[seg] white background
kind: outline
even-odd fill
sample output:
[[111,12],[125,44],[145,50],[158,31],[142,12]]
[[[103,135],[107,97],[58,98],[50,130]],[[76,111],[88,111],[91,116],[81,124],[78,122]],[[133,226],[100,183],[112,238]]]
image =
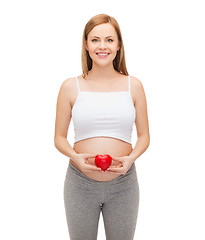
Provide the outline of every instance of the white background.
[[[0,184],[1,194],[0,213],[1,239],[42,240],[69,240],[63,200],[63,184],[69,160],[54,147],[54,130],[57,96],[61,85],[64,80],[81,74],[81,55],[82,35],[85,24],[91,17],[100,13],[105,13],[115,17],[121,28],[124,43],[128,73],[140,79],[144,87],[147,99],[151,142],[148,150],[135,161],[140,189],[140,200],[138,220],[134,239],[139,240],[155,239],[160,240],[205,239],[204,226],[205,219],[204,168],[204,124],[205,56],[204,9],[202,0],[191,1],[179,0],[166,1],[162,0],[116,1],[70,1],[60,0],[8,1],[0,3],[0,22],[1,26],[0,51],[0,107],[1,113],[0,124],[1,148]],[[106,239],[101,215],[99,224],[98,239]],[[73,147],[73,126],[72,121],[68,133],[68,140]],[[132,141],[134,147],[136,140],[136,130],[134,127]]]

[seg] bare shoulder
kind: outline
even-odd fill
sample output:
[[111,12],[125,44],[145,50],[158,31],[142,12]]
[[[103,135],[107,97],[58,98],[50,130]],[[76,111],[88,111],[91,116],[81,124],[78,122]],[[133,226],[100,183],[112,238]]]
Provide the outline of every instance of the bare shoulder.
[[69,78],[68,78],[62,82],[60,89],[61,92],[67,95],[69,92],[69,95],[72,94],[74,86],[74,82],[75,78],[71,77]]
[[73,92],[74,84],[74,78],[70,77],[72,78],[68,78],[62,82],[60,88],[58,96],[58,99],[63,103],[71,105],[73,98],[73,94],[74,90]]
[[73,86],[74,80],[73,76],[72,78],[71,76],[70,78],[68,78],[62,82],[61,87],[62,88],[67,90],[71,90]]
[[130,76],[132,87],[136,90],[134,91],[141,90],[142,90],[143,86],[142,82],[136,77],[134,76]]
[[72,88],[73,78],[68,78],[61,83],[61,87],[60,88],[57,100],[56,113],[55,133],[55,137],[58,136],[64,136],[66,139],[67,135],[68,127],[72,116],[71,111],[72,113],[72,108],[71,104],[72,98]]
[[131,92],[134,100],[135,106],[137,101],[138,103],[140,99],[145,98],[145,94],[143,85],[141,81],[137,78],[133,76],[131,76],[130,78],[131,84],[130,82],[131,86]]

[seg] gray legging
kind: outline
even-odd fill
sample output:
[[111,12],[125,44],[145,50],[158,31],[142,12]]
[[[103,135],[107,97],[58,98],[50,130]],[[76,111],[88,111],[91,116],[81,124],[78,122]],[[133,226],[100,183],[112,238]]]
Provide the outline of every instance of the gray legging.
[[132,165],[125,175],[121,175],[114,179],[109,181],[97,181],[88,177],[79,170],[70,162],[69,163],[64,184],[64,199],[66,215],[70,240],[97,240],[98,227],[100,212],[102,211],[106,237],[106,240],[133,240],[136,226],[139,202],[139,189],[135,164]]

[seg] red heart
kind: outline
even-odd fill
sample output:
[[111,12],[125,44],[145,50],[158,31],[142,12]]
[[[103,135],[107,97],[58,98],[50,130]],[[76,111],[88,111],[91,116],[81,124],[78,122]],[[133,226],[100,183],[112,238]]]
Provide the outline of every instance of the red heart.
[[95,158],[95,162],[96,166],[101,168],[101,169],[105,171],[111,164],[112,163],[112,159],[110,155],[106,154],[107,155],[97,155]]

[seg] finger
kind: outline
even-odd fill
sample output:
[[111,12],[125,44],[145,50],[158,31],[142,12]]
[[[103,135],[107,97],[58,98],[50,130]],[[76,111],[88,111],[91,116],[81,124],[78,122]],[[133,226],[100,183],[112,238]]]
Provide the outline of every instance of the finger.
[[94,170],[101,171],[102,169],[98,167],[92,165],[88,165],[90,166],[86,169],[90,170]]
[[120,163],[117,165],[113,165],[108,168],[108,169],[112,169],[121,168],[124,166]]
[[124,161],[122,157],[116,157],[111,159],[114,161],[119,162],[123,162]]
[[120,161],[120,159],[114,158],[111,159],[114,161]]
[[118,157],[117,157],[110,155],[113,160],[118,160],[120,158]]
[[108,172],[114,174],[122,174],[122,172],[118,170],[105,170]]
[[113,172],[117,173],[121,173],[122,171],[122,167],[110,167],[106,170],[110,172],[111,172],[115,173]]
[[89,165],[90,165],[89,161],[87,160],[85,160],[85,163]]
[[96,154],[88,154],[88,157],[91,158],[96,157],[98,155]]

